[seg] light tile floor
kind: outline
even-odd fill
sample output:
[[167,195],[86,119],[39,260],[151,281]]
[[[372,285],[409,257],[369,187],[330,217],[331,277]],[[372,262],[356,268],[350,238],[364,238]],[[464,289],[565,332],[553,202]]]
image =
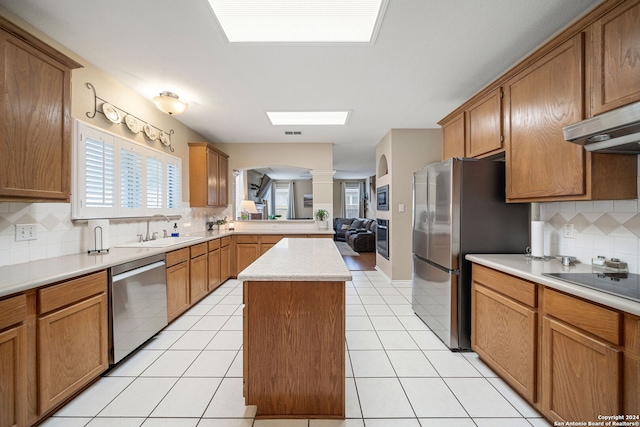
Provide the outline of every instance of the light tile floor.
[[411,289],[409,284],[392,285],[377,271],[352,271],[353,281],[347,283],[347,319],[346,420],[254,420],[255,407],[245,406],[242,394],[242,350],[241,283],[233,279],[227,282],[174,322],[141,349],[122,362],[74,400],[58,411],[42,425],[48,427],[102,426],[133,427],[384,427],[550,426],[543,418],[511,389],[473,353],[451,353],[415,314],[410,307]]

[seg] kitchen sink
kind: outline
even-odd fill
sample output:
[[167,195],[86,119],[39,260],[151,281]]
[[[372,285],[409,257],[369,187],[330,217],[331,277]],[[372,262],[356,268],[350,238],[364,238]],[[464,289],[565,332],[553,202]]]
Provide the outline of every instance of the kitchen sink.
[[161,248],[183,243],[191,241],[200,239],[200,237],[194,237],[181,236],[177,237],[170,237],[147,241],[116,245],[116,247],[143,248]]

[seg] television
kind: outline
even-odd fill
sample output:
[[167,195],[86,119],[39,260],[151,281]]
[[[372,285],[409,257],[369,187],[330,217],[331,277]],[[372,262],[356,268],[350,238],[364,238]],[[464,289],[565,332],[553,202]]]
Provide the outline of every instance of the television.
[[377,210],[389,210],[389,185],[383,185],[385,186],[378,187],[377,190]]

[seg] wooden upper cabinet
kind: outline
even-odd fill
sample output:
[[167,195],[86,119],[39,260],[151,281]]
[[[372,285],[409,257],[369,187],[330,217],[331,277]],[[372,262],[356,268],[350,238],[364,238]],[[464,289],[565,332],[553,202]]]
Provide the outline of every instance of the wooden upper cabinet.
[[228,204],[228,157],[220,155],[218,159],[218,185],[219,191],[218,198],[219,206],[224,206],[225,208]]
[[585,179],[587,155],[583,147],[565,141],[561,127],[583,119],[583,78],[583,35],[579,34],[561,45],[506,83],[505,88],[505,114],[507,200],[536,200],[564,196],[586,196],[587,192]]
[[188,143],[189,147],[190,205],[193,207],[226,207],[228,203],[228,181],[227,177],[228,171],[228,156],[205,141],[200,143]]
[[465,157],[465,115],[463,111],[449,120],[445,120],[440,122],[443,134],[443,140],[442,159],[444,160],[455,157]]
[[587,153],[582,146],[565,141],[562,130],[563,126],[582,120],[584,116],[583,105],[584,69],[583,65],[584,35],[580,33],[547,54],[505,84],[505,116],[507,201],[520,202],[566,200],[637,199],[637,156],[610,154]]
[[71,135],[71,69],[81,67],[77,63],[0,17],[0,129],[0,201],[68,201],[70,192]]
[[591,34],[591,44],[590,67],[592,80],[591,109],[591,116],[640,100],[640,0],[630,0],[623,3],[609,12],[593,23],[590,28]]
[[486,155],[493,154],[503,151],[502,100],[502,88],[497,88],[485,96],[470,105],[466,111],[466,129],[467,133],[465,141],[465,153],[467,157],[481,157]]

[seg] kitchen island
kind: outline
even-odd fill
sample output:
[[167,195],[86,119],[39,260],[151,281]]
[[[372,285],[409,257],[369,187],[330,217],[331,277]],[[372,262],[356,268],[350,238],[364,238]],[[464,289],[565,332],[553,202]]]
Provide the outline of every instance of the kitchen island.
[[243,281],[244,357],[244,396],[246,405],[257,405],[256,418],[314,418],[343,419],[345,415],[345,281],[351,280],[351,275],[332,240],[320,238],[298,239],[284,238],[237,276]]

